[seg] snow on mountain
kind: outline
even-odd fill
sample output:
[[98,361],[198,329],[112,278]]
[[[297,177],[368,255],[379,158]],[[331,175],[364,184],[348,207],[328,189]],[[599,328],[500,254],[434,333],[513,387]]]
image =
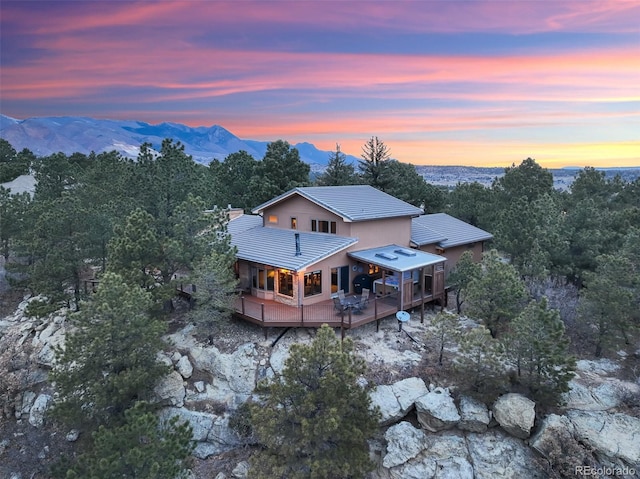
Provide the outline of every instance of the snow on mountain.
[[[123,121],[99,119],[84,117],[35,117],[22,120],[0,115],[0,137],[6,140],[18,151],[27,148],[38,156],[46,156],[59,152],[67,154],[78,152],[87,154],[92,151],[99,153],[115,150],[127,157],[136,158],[142,143],[150,143],[155,150],[159,150],[163,140],[169,138],[184,144],[186,153],[192,156],[196,161],[207,164],[214,159],[222,160],[229,154],[243,150],[247,152],[257,159],[262,159],[266,151],[268,142],[241,139],[219,125],[195,128],[175,123],[162,123],[154,125],[138,121]],[[309,142],[292,145],[298,149],[301,159],[311,165],[314,170],[321,169],[327,164],[330,152],[319,150]],[[355,157],[350,157],[350,161],[356,161]]]

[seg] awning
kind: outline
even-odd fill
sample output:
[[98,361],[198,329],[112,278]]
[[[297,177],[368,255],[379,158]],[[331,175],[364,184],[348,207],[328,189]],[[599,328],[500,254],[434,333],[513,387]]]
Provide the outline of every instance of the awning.
[[393,271],[402,272],[409,271],[437,264],[446,261],[445,257],[402,246],[393,244],[380,247],[356,251],[348,252],[348,256],[363,263],[367,263],[377,265],[384,269]]

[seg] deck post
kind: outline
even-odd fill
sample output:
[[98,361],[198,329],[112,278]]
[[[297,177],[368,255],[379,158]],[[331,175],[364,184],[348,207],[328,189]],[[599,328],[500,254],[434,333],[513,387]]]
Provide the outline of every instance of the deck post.
[[245,297],[243,296],[241,296],[241,306],[242,314],[245,315]]
[[300,305],[300,309],[301,327],[305,326],[304,325],[304,304],[302,304]]
[[265,340],[267,339],[267,331],[265,325],[264,307],[264,303],[261,303],[261,318],[263,330],[264,330]]
[[352,310],[350,307],[348,311],[349,323],[349,329],[351,329],[352,325]]

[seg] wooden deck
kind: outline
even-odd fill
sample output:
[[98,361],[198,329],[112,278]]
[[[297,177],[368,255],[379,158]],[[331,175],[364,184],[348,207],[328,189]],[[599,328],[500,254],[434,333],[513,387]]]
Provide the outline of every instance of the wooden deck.
[[[289,306],[275,301],[258,298],[248,295],[241,295],[236,303],[235,316],[266,328],[273,327],[281,328],[292,327],[318,328],[323,324],[342,329],[349,329],[373,322],[378,322],[383,319],[394,314],[399,310],[397,293],[382,297],[370,296],[367,308],[360,312],[356,312],[350,309],[342,312],[335,310],[333,301],[326,301],[316,304],[297,307]],[[433,296],[415,298],[410,305],[405,305],[405,309],[420,308],[426,303],[434,301]]]

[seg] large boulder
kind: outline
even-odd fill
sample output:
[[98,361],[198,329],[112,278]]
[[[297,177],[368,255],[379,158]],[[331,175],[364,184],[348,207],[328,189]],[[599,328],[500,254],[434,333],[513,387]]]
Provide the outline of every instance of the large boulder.
[[484,433],[467,433],[466,436],[469,453],[474,470],[474,479],[519,479],[523,478],[532,479],[547,479],[548,475],[539,460],[531,449],[525,445],[523,441],[507,435],[498,429],[491,429]]
[[493,409],[493,415],[500,426],[511,435],[523,439],[528,438],[535,421],[535,403],[529,399],[519,394],[514,393],[510,393],[500,397],[495,403]]
[[474,432],[483,432],[487,430],[491,417],[490,413],[486,405],[482,402],[468,396],[460,396],[459,407],[460,420],[458,423],[458,429]]
[[454,427],[460,420],[460,416],[453,400],[448,390],[443,388],[435,388],[434,390],[416,399],[415,404],[418,420],[422,427],[432,432],[436,432]]
[[426,434],[423,431],[412,426],[409,422],[404,421],[390,427],[386,432],[385,437],[387,444],[386,454],[383,459],[383,466],[389,468],[403,464],[415,457],[424,449],[425,445]]
[[426,435],[423,444],[422,451],[414,458],[401,465],[391,468],[389,472],[390,477],[394,479],[474,479],[474,470],[470,461],[465,439],[459,434],[447,432],[439,434],[432,434]]
[[178,360],[176,364],[176,369],[180,374],[183,378],[187,379],[191,377],[193,373],[193,367],[189,360],[188,356],[181,356]]
[[31,425],[38,428],[42,426],[44,423],[45,414],[48,408],[52,398],[49,394],[40,394],[35,400],[32,407],[31,407],[28,420]]
[[619,413],[580,411],[571,410],[566,415],[573,425],[576,438],[581,442],[593,448],[597,457],[605,462],[616,463],[622,461],[628,465],[640,469],[640,419]]
[[159,402],[166,405],[181,407],[183,406],[186,393],[184,385],[184,380],[180,373],[174,370],[172,371],[158,383],[154,390]]
[[381,421],[381,425],[387,425],[392,424],[405,417],[413,407],[416,399],[430,392],[421,378],[408,378],[397,382],[392,385],[382,385],[378,386],[371,391],[370,396],[372,400],[372,406],[376,406],[380,409],[382,416]]
[[406,415],[414,406],[416,399],[428,393],[429,391],[425,383],[421,378],[411,377],[398,381],[392,385],[393,392],[398,401],[402,414]]
[[381,385],[376,387],[370,392],[371,404],[372,407],[377,407],[381,414],[380,425],[386,425],[392,424],[403,418],[404,416],[397,398],[394,393],[392,386],[388,385]]

